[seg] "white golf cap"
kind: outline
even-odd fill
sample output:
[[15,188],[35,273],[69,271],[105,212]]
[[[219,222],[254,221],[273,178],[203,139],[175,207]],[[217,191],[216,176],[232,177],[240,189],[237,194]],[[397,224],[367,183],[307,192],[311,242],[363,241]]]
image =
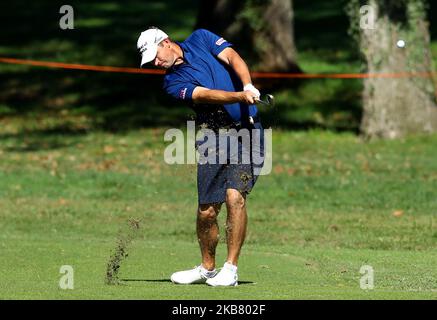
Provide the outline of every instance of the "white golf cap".
[[142,56],[140,67],[141,67],[155,59],[157,52],[158,44],[162,41],[168,38],[168,35],[161,30],[154,27],[152,27],[147,30],[142,32],[139,37],[137,43],[137,48]]

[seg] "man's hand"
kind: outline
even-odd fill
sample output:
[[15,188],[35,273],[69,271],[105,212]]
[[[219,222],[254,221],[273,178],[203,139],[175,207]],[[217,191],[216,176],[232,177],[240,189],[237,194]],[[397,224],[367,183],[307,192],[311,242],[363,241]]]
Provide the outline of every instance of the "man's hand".
[[256,103],[256,99],[257,99],[252,91],[246,90],[248,91],[244,91],[240,92],[240,102],[244,103],[249,105],[254,104]]
[[246,84],[243,89],[244,91],[248,91],[252,92],[252,93],[257,100],[260,98],[260,94],[259,90],[254,87],[251,83],[247,84]]

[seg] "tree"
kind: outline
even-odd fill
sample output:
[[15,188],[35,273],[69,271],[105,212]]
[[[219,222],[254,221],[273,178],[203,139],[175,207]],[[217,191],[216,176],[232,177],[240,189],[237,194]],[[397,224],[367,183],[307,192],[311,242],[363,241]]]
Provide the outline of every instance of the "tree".
[[241,1],[221,0],[202,0],[200,6],[197,21],[196,28],[205,28],[222,36],[234,43],[253,69],[260,71],[281,72],[301,72],[296,62],[296,49],[294,39],[292,0],[245,0]]
[[[360,0],[351,0],[348,9],[361,51],[365,58],[366,68],[369,73],[384,73],[401,74],[410,73],[409,77],[402,76],[391,78],[370,78],[365,80],[363,96],[363,117],[360,129],[366,138],[398,138],[410,134],[435,132],[437,128],[437,111],[434,79],[430,76],[420,76],[416,75],[430,73],[433,68],[430,47],[429,25],[426,21],[426,8],[424,0],[370,0],[369,4],[376,14],[373,23],[368,24],[373,28],[365,29],[366,23],[361,23],[361,28],[358,27],[365,17],[360,15]],[[405,40],[406,46],[401,48],[396,45],[400,39]]]

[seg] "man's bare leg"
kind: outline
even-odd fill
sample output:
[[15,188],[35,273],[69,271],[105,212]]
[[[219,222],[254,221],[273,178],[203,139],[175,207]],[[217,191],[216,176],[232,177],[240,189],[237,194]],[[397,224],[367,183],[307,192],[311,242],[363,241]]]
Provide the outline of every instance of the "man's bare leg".
[[227,217],[226,229],[227,235],[227,245],[228,251],[227,262],[228,262],[236,266],[238,263],[238,259],[240,254],[241,248],[244,242],[246,234],[247,224],[247,218],[246,201],[244,196],[238,191],[234,189],[228,189],[226,193]]
[[208,204],[206,205],[200,205],[198,209],[197,220],[197,234],[202,256],[202,264],[204,268],[210,271],[215,269],[215,257],[216,249],[219,239],[219,227],[217,221],[217,217],[219,213],[221,208],[221,204]]

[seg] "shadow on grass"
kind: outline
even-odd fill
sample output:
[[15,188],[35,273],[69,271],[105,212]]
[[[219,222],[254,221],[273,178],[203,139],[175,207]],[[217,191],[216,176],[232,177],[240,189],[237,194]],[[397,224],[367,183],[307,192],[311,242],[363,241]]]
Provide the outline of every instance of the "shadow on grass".
[[[168,279],[120,279],[120,281],[125,282],[146,282],[163,283],[172,283],[172,281]],[[238,285],[242,285],[255,284],[254,282],[248,281],[238,281]],[[201,285],[205,285],[203,284],[198,284]]]
[[301,131],[299,130],[322,129],[340,132],[347,131],[359,133],[359,127],[362,115],[361,102],[361,97],[362,83],[355,81],[331,80],[320,80],[309,82],[304,80],[300,88],[294,92],[288,92],[284,91],[278,92],[276,106],[273,108],[260,107],[261,116],[265,127],[280,128]]
[[0,140],[14,140],[14,146],[2,148],[5,152],[30,152],[46,150],[54,150],[69,147],[75,145],[76,143],[71,141],[67,141],[66,137],[79,137],[87,134],[89,130],[74,127],[73,125],[60,125],[46,129],[23,129],[16,133],[0,133]]
[[[21,133],[16,135],[8,135],[8,138],[13,138],[17,140],[14,146],[7,147],[3,148],[4,151],[9,152],[20,152],[24,153],[28,152],[43,151],[55,150],[70,147],[76,144],[75,142],[66,142],[60,135],[52,136],[48,134],[39,134],[27,133],[25,134]],[[4,136],[0,136],[1,140]]]
[[[191,112],[189,108],[176,102],[165,94],[162,89],[162,76],[154,76],[115,74],[103,74],[91,72],[34,68],[25,73],[19,73],[15,74],[5,73],[0,74],[0,86],[1,90],[0,103],[7,105],[12,111],[8,114],[23,115],[37,112],[41,113],[67,111],[74,115],[85,115],[93,119],[94,126],[107,130],[121,130],[138,127],[175,125],[182,119],[189,116]],[[45,133],[58,133],[54,131]],[[66,128],[58,128],[62,130]]]
[[49,136],[82,136],[87,134],[89,130],[83,129],[74,128],[66,125],[61,125],[48,129],[24,130],[18,133],[0,133],[0,139],[9,139],[13,138],[17,139],[24,140],[30,137],[37,139],[42,138]]
[[[138,67],[140,59],[136,49],[136,43],[139,33],[151,25],[162,26],[175,40],[180,40],[191,32],[197,8],[198,0],[185,2],[175,1],[143,1],[137,0],[115,1],[72,1],[68,3],[74,8],[75,30],[60,30],[59,23],[61,16],[58,11],[64,2],[43,0],[36,3],[19,0],[0,3],[0,27],[9,32],[3,32],[0,36],[0,56],[40,60],[103,65]],[[37,111],[43,112],[68,110],[77,114],[84,114],[94,119],[95,127],[111,130],[123,130],[128,128],[169,125],[190,112],[188,108],[178,105],[162,93],[162,76],[155,76],[89,72],[51,69],[36,67],[13,67],[2,64],[0,70],[0,112],[4,115],[19,115]],[[16,23],[23,20],[27,23]],[[51,134],[57,132],[45,132]]]
[[72,145],[72,144],[59,143],[55,142],[47,142],[31,141],[33,142],[28,142],[23,145],[19,145],[12,147],[8,147],[4,149],[4,151],[9,152],[20,152],[24,153],[29,152],[54,150],[68,147]]

